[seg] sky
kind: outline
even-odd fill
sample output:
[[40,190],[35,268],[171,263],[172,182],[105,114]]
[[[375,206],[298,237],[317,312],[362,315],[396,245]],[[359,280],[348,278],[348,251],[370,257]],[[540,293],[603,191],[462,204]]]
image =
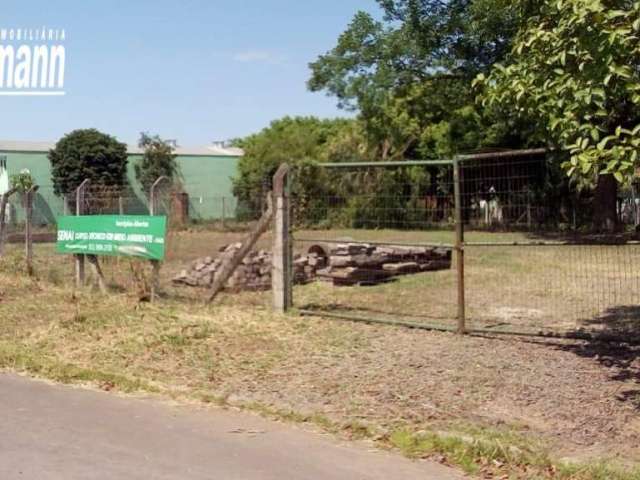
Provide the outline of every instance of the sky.
[[64,28],[66,37],[65,95],[56,97],[0,97],[0,140],[55,141],[67,132],[79,128],[97,128],[125,142],[135,143],[142,130],[178,141],[180,146],[195,146],[246,135],[261,130],[274,119],[287,115],[345,116],[345,112],[337,110],[335,99],[307,91],[308,64],[335,45],[338,37],[359,9],[377,13],[375,0],[56,0],[1,0],[0,28]]

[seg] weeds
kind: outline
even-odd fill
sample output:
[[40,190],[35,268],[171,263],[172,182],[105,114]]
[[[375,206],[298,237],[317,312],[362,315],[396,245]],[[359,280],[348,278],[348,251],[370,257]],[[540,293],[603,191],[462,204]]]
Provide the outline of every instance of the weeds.
[[[93,368],[84,368],[57,360],[41,350],[30,350],[5,342],[0,342],[0,367],[30,373],[63,383],[91,383],[105,390],[117,390],[123,392],[143,392],[166,395],[176,398],[187,398],[222,407],[238,407],[281,421],[310,424],[328,432],[344,436],[353,440],[374,440],[379,446],[395,448],[409,458],[435,458],[446,463],[460,467],[467,473],[489,479],[499,474],[505,476],[500,478],[581,480],[640,480],[640,470],[626,470],[605,462],[586,464],[572,464],[554,463],[546,450],[539,444],[511,432],[502,432],[474,427],[460,432],[443,432],[415,431],[408,428],[398,428],[388,435],[381,435],[376,427],[352,420],[342,424],[317,412],[304,414],[291,409],[283,409],[257,402],[234,402],[226,395],[197,391],[175,391],[168,387],[154,384],[147,381]],[[167,338],[168,344],[175,341]]]
[[[411,458],[430,458],[458,466],[468,472],[491,478],[586,480],[640,480],[640,474],[605,462],[577,465],[558,462],[536,434],[511,422],[496,431],[472,416],[481,408],[492,408],[494,399],[504,394],[509,381],[518,388],[529,386],[544,396],[566,387],[566,371],[579,380],[579,389],[559,392],[568,397],[579,395],[585,407],[598,408],[603,397],[619,385],[607,378],[607,371],[589,359],[549,346],[466,338],[307,318],[276,316],[263,306],[267,303],[263,294],[249,293],[223,297],[216,306],[167,298],[158,305],[140,304],[129,262],[109,261],[104,266],[115,287],[109,297],[96,297],[82,289],[72,289],[71,262],[64,263],[46,252],[36,255],[39,281],[23,277],[23,254],[18,250],[0,259],[0,366],[67,383],[91,383],[106,390],[155,393],[224,407],[235,406],[283,421],[308,424],[346,438],[372,441],[383,447],[396,449]],[[450,276],[435,274],[426,278],[406,277],[396,284],[340,290],[340,299],[345,304],[361,302],[370,308],[406,309],[409,301],[430,307],[445,303],[440,288],[451,288]],[[339,298],[334,289],[324,283],[301,287],[298,293],[315,301]],[[176,243],[186,256],[196,255],[196,248],[212,250],[210,237],[203,233]],[[585,398],[582,373],[601,393],[597,399]],[[504,405],[515,410],[529,407],[505,395]],[[571,433],[557,431],[561,440],[569,442]],[[392,233],[380,230],[375,233],[382,240]],[[425,295],[425,286],[435,287],[432,296]],[[343,231],[345,237],[363,234],[355,231]],[[563,369],[553,367],[555,360],[562,360]],[[521,264],[512,260],[513,271],[521,269]],[[502,254],[487,260],[489,264],[502,258]],[[616,404],[609,410],[615,414],[621,407]],[[623,443],[618,437],[604,439]],[[552,379],[560,383],[546,387]],[[478,422],[465,426],[459,422]]]

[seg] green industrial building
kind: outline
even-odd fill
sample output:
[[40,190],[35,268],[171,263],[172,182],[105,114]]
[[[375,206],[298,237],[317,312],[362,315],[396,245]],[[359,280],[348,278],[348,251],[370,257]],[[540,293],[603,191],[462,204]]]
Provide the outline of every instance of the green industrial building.
[[[238,162],[243,153],[241,149],[227,147],[221,144],[213,144],[208,146],[193,148],[176,147],[175,152],[184,191],[188,194],[189,204],[189,215],[192,220],[212,220],[235,217],[236,202],[232,192],[232,178],[236,175]],[[0,194],[7,190],[9,177],[27,168],[40,188],[35,203],[35,221],[41,224],[55,223],[55,218],[64,213],[64,200],[54,194],[51,176],[51,166],[46,154],[55,144],[42,142],[0,141]],[[147,200],[135,178],[134,165],[142,159],[142,151],[136,146],[128,146],[128,177],[135,201],[128,203],[127,213],[146,213]],[[13,205],[14,219],[19,221],[23,215],[21,205],[14,200]]]

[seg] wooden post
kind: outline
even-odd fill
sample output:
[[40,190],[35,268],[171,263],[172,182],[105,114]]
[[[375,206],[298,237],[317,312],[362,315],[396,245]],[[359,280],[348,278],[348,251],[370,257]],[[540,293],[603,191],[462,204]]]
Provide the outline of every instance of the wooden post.
[[69,214],[68,198],[67,195],[63,195],[63,215],[66,216]]
[[87,255],[87,259],[92,269],[95,281],[95,283],[98,287],[100,291],[104,294],[108,293],[104,276],[103,272],[100,266],[98,258],[96,255]]
[[453,162],[453,170],[455,213],[455,241],[457,276],[457,334],[466,334],[465,300],[464,269],[464,229],[462,211],[461,175],[459,161],[456,157]]
[[6,192],[0,197],[0,257],[3,252],[4,244],[6,237],[6,210],[8,203],[9,197],[15,193],[17,189],[13,188]]
[[120,194],[118,197],[118,209],[119,215],[124,215],[124,203],[123,198]]
[[[81,288],[85,282],[85,257],[82,253],[75,255],[75,280],[77,288]],[[75,194],[76,198],[76,215],[79,216],[85,214],[84,209],[85,191],[90,183],[90,179],[85,179],[76,190]]]
[[[157,298],[159,290],[159,283],[161,263],[157,260],[151,260],[152,274],[151,272],[150,298],[150,302],[154,302]],[[169,178],[165,176],[160,176],[153,184],[150,189],[149,208],[149,212],[151,216],[155,216],[157,213],[157,187],[164,181],[170,182]]]
[[32,234],[33,212],[33,206],[34,196],[39,187],[34,184],[25,194],[25,229],[24,233],[25,237],[25,254],[27,275],[31,276],[34,274],[33,263],[33,239]]
[[240,263],[256,244],[258,240],[269,228],[272,222],[274,209],[273,209],[271,193],[267,197],[267,209],[252,230],[242,242],[242,247],[234,253],[234,254],[222,267],[219,273],[216,274],[207,301],[212,302],[223,288],[226,283]]
[[292,286],[291,269],[292,263],[291,252],[289,194],[289,165],[283,164],[279,168],[274,177],[273,184],[273,189],[275,216],[275,222],[273,246],[272,286],[273,294],[273,306],[276,311],[283,313],[292,307]]

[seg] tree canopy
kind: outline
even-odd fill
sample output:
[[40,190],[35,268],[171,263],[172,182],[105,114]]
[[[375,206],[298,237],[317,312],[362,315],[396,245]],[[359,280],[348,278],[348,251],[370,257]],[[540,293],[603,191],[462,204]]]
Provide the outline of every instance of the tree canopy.
[[[283,161],[304,164],[307,169],[316,160],[344,161],[449,158],[459,153],[498,148],[555,147],[555,154],[548,157],[547,193],[562,191],[565,198],[593,205],[597,224],[599,204],[606,204],[607,223],[616,217],[616,183],[603,186],[613,178],[629,184],[638,163],[640,140],[640,74],[638,36],[640,29],[640,1],[620,0],[377,0],[381,15],[357,12],[335,46],[310,64],[309,89],[335,97],[340,107],[355,114],[354,120],[283,119],[242,142],[247,152],[235,184],[237,194],[247,196]],[[407,170],[406,175],[369,178],[370,186],[351,176],[332,178],[322,194],[341,197],[350,207],[349,192],[380,189],[415,197],[434,191],[435,170],[423,177]],[[319,172],[308,176],[307,193],[319,190]],[[561,174],[560,165],[577,181],[571,184]]]
[[134,165],[136,179],[141,185],[145,193],[148,194],[154,182],[163,175],[173,181],[178,174],[178,167],[173,145],[161,139],[158,135],[152,136],[145,132],[142,132],[138,144],[143,150],[142,160],[138,163]]
[[269,127],[236,143],[246,151],[239,163],[239,176],[234,179],[234,194],[239,198],[241,216],[254,217],[260,212],[260,203],[269,188],[272,177],[280,164],[285,162],[297,167],[292,192],[296,199],[297,221],[315,225],[324,222],[348,227],[377,226],[403,223],[403,217],[425,213],[414,206],[417,197],[430,187],[430,176],[422,169],[404,169],[399,172],[340,172],[317,168],[317,163],[322,161],[337,162],[376,160],[377,151],[367,143],[364,126],[361,121],[354,119],[318,119],[314,117],[287,117],[273,122]]
[[[313,91],[323,91],[337,98],[339,106],[359,112],[368,141],[377,146],[378,158],[434,157],[505,142],[505,131],[513,132],[513,128],[495,127],[496,120],[485,118],[475,105],[471,81],[480,72],[488,72],[492,65],[506,56],[520,23],[525,8],[519,3],[506,0],[379,0],[383,19],[377,20],[370,13],[358,12],[334,48],[310,64],[312,74],[307,86]],[[458,125],[467,124],[467,133],[460,135]]]
[[619,183],[631,177],[638,158],[640,138],[640,50],[638,39],[640,28],[640,3],[627,0],[557,0],[544,2],[538,14],[530,18],[526,28],[521,30],[505,63],[496,65],[489,76],[479,75],[476,82],[484,87],[482,97],[484,106],[506,109],[536,125],[539,139],[551,141],[561,148],[570,151],[570,159],[564,165],[570,175],[593,178],[597,174],[613,174]]
[[[259,209],[259,205],[270,184],[271,179],[281,162],[301,167],[327,158],[332,145],[350,128],[352,121],[345,119],[327,119],[323,120],[313,117],[285,117],[274,121],[260,132],[236,141],[235,145],[244,149],[244,154],[238,164],[238,175],[234,180],[234,194],[245,208],[253,214]],[[308,188],[312,188],[313,178],[307,178]]]
[[109,187],[123,187],[126,183],[127,155],[127,148],[125,144],[119,142],[113,137],[94,129],[74,130],[67,134],[58,141],[54,148],[49,151],[48,157],[52,166],[52,178],[55,195],[63,195],[72,193],[85,179],[89,179],[93,185]]

